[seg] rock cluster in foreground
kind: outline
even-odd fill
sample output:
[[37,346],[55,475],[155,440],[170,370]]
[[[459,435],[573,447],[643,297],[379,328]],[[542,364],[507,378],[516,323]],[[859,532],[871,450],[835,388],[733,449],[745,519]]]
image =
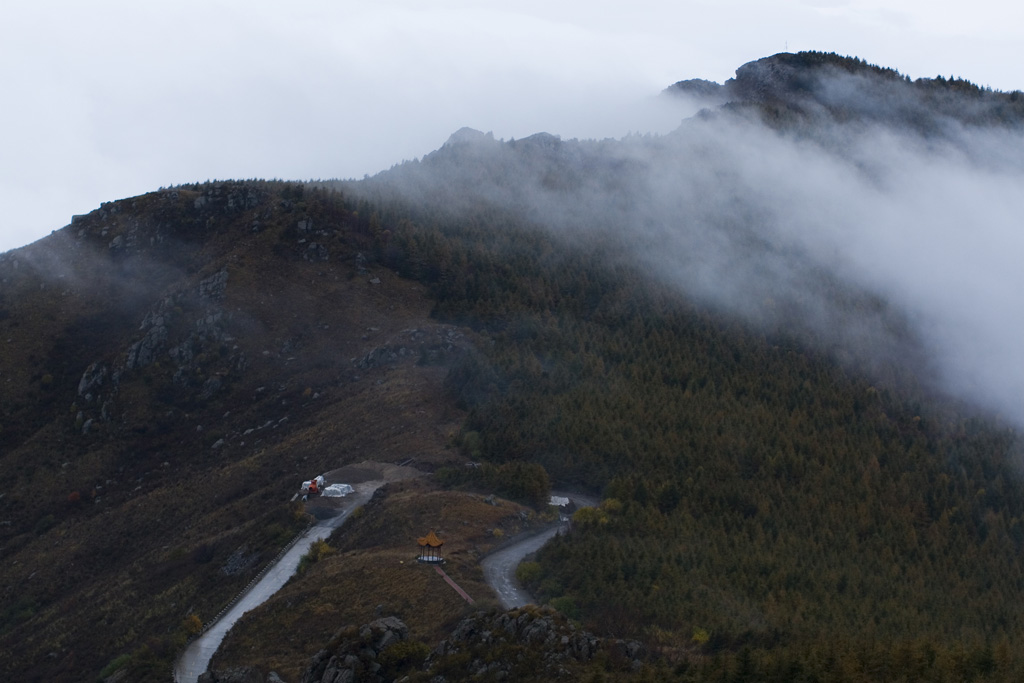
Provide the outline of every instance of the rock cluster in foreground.
[[[579,629],[555,610],[529,606],[504,612],[479,612],[460,621],[448,637],[431,650],[425,643],[409,639],[409,628],[395,616],[378,619],[362,626],[341,629],[326,648],[313,655],[300,683],[382,683],[386,681],[445,683],[464,680],[503,681],[544,681],[557,679],[572,680],[588,667],[598,667],[605,671],[635,672],[643,668],[644,650],[639,642],[599,637]],[[273,671],[265,679],[256,669],[244,668],[206,673],[200,679],[200,683],[274,683],[280,680]]]
[[334,646],[314,655],[301,683],[347,683],[351,681],[428,680],[434,683],[462,680],[550,680],[556,678],[572,678],[579,667],[599,658],[605,666],[622,670],[636,670],[642,667],[643,648],[637,642],[600,638],[577,628],[564,617],[553,610],[531,606],[498,613],[480,612],[464,619],[431,651],[422,643],[408,640],[408,628],[395,616],[377,620],[358,629],[350,629],[334,639]]

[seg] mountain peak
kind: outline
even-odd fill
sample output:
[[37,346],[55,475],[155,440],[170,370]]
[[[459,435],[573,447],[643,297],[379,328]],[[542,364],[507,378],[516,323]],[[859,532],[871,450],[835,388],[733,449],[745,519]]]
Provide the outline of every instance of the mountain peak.
[[704,101],[710,106],[751,107],[764,109],[773,121],[792,121],[794,117],[828,115],[844,120],[853,118],[913,129],[925,134],[932,134],[963,124],[979,126],[1003,125],[1018,126],[1024,124],[1024,99],[1019,92],[1006,93],[980,87],[961,78],[943,77],[911,79],[894,69],[871,64],[857,57],[814,51],[794,53],[780,53],[746,63],[738,68],[734,77],[722,84],[696,79],[680,81],[665,89],[665,94],[695,97]]
[[868,75],[890,80],[903,80],[902,76],[894,69],[872,65],[856,57],[842,56],[835,53],[813,52],[795,53],[780,53],[746,63],[737,69],[735,78],[728,81],[725,86],[732,92],[734,99],[750,101],[784,98],[789,95],[809,93],[814,89],[823,70],[856,75]]
[[446,142],[444,146],[475,144],[489,141],[493,141],[494,137],[492,132],[484,133],[470,127],[462,127],[451,135]]

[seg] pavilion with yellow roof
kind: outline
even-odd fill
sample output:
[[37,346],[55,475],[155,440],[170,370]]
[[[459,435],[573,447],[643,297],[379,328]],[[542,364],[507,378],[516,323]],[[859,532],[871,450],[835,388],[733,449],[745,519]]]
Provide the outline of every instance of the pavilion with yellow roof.
[[426,536],[418,539],[418,544],[421,548],[420,554],[417,558],[419,562],[438,563],[442,563],[443,559],[440,554],[439,549],[443,545],[443,541],[438,538],[432,529]]

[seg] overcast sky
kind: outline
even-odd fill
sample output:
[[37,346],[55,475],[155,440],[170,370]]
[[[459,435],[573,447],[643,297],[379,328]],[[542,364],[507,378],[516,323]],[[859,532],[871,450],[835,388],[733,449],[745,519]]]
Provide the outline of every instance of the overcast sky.
[[361,177],[437,149],[458,127],[470,126],[507,139],[544,131],[567,137],[619,137],[630,132],[667,132],[685,112],[656,108],[650,101],[661,89],[678,80],[697,77],[723,82],[743,63],[778,52],[814,49],[858,56],[914,77],[957,76],[1004,91],[1024,88],[1024,7],[1006,2],[884,2],[872,0],[558,1],[369,0],[152,2],[11,0],[0,3],[0,79],[4,104],[0,109],[0,251],[27,244],[106,202],[170,185],[209,179]]

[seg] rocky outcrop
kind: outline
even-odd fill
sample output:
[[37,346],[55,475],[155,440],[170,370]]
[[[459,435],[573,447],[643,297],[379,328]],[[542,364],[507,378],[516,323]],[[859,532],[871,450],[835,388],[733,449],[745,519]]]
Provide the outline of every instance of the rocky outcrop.
[[197,683],[284,683],[276,672],[272,671],[264,677],[259,669],[254,667],[238,667],[205,672],[198,677]]
[[459,146],[483,144],[494,142],[494,138],[493,133],[486,133],[467,127],[463,127],[451,135],[444,146]]
[[308,244],[302,254],[302,259],[311,262],[316,261],[325,261],[329,260],[329,252],[325,245],[314,242]]
[[677,82],[665,90],[664,94],[687,97],[698,99],[711,106],[725,103],[728,99],[727,89],[719,83],[702,79],[690,79]]
[[225,293],[228,280],[228,272],[226,268],[222,268],[221,270],[200,282],[198,286],[198,296],[201,301],[206,302],[220,301]]
[[142,371],[152,366],[170,371],[172,385],[200,401],[207,401],[222,391],[228,378],[241,374],[248,366],[247,358],[224,328],[231,318],[222,311],[220,304],[225,294],[229,277],[228,270],[223,268],[198,282],[195,286],[164,296],[144,316],[138,328],[141,336],[127,346],[119,362],[111,363],[112,369],[102,361],[95,361],[84,370],[78,385],[75,421],[84,434],[89,434],[97,419],[106,424],[115,412],[120,381],[130,373]]
[[173,303],[169,298],[163,300],[158,308],[146,316],[140,325],[140,329],[145,331],[143,337],[129,347],[124,364],[124,369],[129,370],[146,367],[152,364],[157,358],[158,353],[166,343],[168,336],[168,325],[170,321],[170,308]]
[[420,681],[423,676],[438,683],[466,680],[524,681],[573,680],[597,657],[603,670],[636,671],[642,669],[645,651],[637,641],[601,638],[577,628],[562,615],[551,608],[528,607],[504,612],[480,612],[459,622],[452,632],[431,651],[424,644],[408,640],[408,628],[396,617],[382,618],[356,629],[352,626],[336,635],[332,645],[314,656],[300,683],[347,683],[362,681],[404,680],[405,675]]
[[[213,671],[209,671],[202,674],[197,678],[197,683],[264,683],[270,681],[270,677],[264,678],[258,669],[251,667],[242,667]],[[275,678],[277,674],[273,674]]]
[[638,670],[643,667],[644,649],[638,641],[602,638],[578,629],[561,614],[549,608],[527,607],[494,614],[479,613],[461,621],[449,637],[440,643],[426,660],[425,667],[431,671],[447,671],[452,660],[464,660],[468,654],[467,678],[489,676],[496,680],[522,680],[532,677],[538,680],[571,677],[573,670],[592,661],[601,652],[605,653],[606,659],[622,670]]
[[420,365],[442,365],[461,354],[464,350],[463,334],[452,328],[441,325],[431,329],[406,329],[388,343],[373,349],[355,362],[356,367],[364,370],[383,365],[395,364],[407,359],[415,359]]
[[333,647],[320,651],[312,658],[309,666],[301,679],[301,683],[375,683],[389,680],[383,670],[389,658],[382,656],[390,647],[407,640],[409,628],[398,618],[393,616],[378,619],[357,629],[349,628],[336,635]]
[[78,395],[88,402],[93,400],[94,396],[103,385],[108,373],[107,367],[99,362],[94,362],[87,367],[80,380],[78,387]]
[[257,207],[266,199],[266,191],[256,185],[237,182],[229,181],[208,184],[201,186],[203,194],[193,200],[193,208],[198,211],[209,213],[232,213]]
[[260,552],[250,552],[247,545],[244,544],[232,553],[219,571],[226,576],[232,576],[243,572],[254,566],[258,563],[260,556]]

